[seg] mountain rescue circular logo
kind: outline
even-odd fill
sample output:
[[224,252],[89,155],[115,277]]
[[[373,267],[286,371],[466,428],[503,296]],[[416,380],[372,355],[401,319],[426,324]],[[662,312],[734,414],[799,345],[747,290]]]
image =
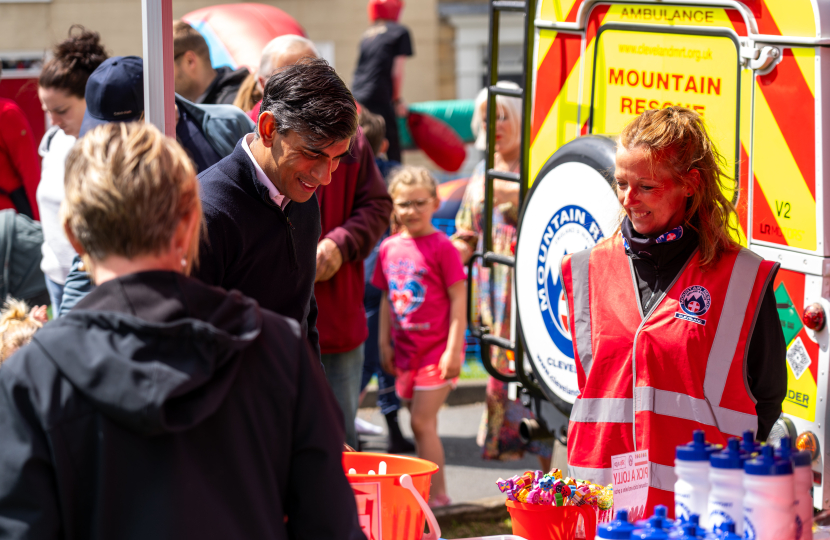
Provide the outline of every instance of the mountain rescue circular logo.
[[680,308],[688,315],[700,318],[708,311],[711,305],[711,296],[707,289],[699,285],[695,285],[686,288],[681,294],[679,298]]
[[526,347],[526,357],[535,374],[544,393],[552,402],[574,403],[579,393],[576,361],[570,333],[571,324],[566,297],[560,278],[560,263],[563,256],[590,248],[616,228],[619,214],[619,202],[604,173],[590,165],[575,161],[566,161],[540,173],[534,184],[522,212],[516,245],[515,286],[516,311],[521,325],[521,337]]
[[583,207],[576,205],[567,205],[554,212],[544,232],[539,246],[536,267],[536,284],[539,310],[550,338],[557,349],[570,360],[574,360],[574,349],[570,329],[567,301],[559,273],[559,263],[565,255],[590,248],[603,238],[602,231],[593,216]]

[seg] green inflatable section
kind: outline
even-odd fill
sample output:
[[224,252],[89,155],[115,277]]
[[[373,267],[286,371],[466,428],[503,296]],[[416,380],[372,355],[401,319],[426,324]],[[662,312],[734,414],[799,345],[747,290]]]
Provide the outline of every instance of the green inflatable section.
[[[432,101],[409,104],[410,110],[416,112],[433,116],[444,121],[454,129],[465,143],[472,143],[475,139],[470,126],[474,109],[474,100],[444,100],[440,101]],[[407,149],[416,148],[406,124],[406,118],[398,118],[399,134],[402,148]]]

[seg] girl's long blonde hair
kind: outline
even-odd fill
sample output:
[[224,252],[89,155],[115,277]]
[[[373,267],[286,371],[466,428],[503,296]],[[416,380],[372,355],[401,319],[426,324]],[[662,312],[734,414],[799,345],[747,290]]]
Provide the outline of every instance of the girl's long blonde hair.
[[[619,144],[627,150],[640,149],[644,152],[652,168],[663,167],[680,184],[693,194],[687,199],[683,225],[695,230],[699,234],[700,268],[706,270],[716,263],[724,252],[735,250],[740,247],[735,238],[739,238],[735,207],[722,193],[730,179],[724,172],[726,160],[718,151],[708,134],[700,115],[690,109],[674,106],[669,108],[645,111],[625,127],[620,135]],[[693,177],[688,173],[697,169],[700,179],[699,185],[695,185]]]

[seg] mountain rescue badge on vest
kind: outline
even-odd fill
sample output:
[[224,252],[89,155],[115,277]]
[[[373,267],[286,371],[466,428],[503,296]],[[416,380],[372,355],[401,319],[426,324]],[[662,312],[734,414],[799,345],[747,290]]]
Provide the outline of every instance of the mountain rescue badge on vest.
[[681,294],[679,298],[679,304],[682,311],[674,314],[674,317],[683,320],[702,325],[706,325],[706,320],[701,318],[709,309],[711,305],[711,296],[707,289],[699,285],[695,285],[686,288]]

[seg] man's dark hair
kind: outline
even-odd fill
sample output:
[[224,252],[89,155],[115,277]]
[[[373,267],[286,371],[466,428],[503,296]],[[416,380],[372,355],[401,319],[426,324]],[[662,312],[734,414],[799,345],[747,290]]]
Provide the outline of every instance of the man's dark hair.
[[357,109],[353,96],[345,84],[332,67],[324,59],[304,58],[295,64],[284,68],[274,73],[266,83],[260,112],[272,112],[277,126],[277,130],[280,135],[284,135],[289,131],[293,131],[311,144],[326,146],[335,142],[353,137],[356,132],[358,124]]
[[359,122],[364,134],[372,149],[373,153],[377,156],[386,137],[385,133],[386,129],[385,119],[381,116],[370,112],[367,108],[362,107],[359,117]]

